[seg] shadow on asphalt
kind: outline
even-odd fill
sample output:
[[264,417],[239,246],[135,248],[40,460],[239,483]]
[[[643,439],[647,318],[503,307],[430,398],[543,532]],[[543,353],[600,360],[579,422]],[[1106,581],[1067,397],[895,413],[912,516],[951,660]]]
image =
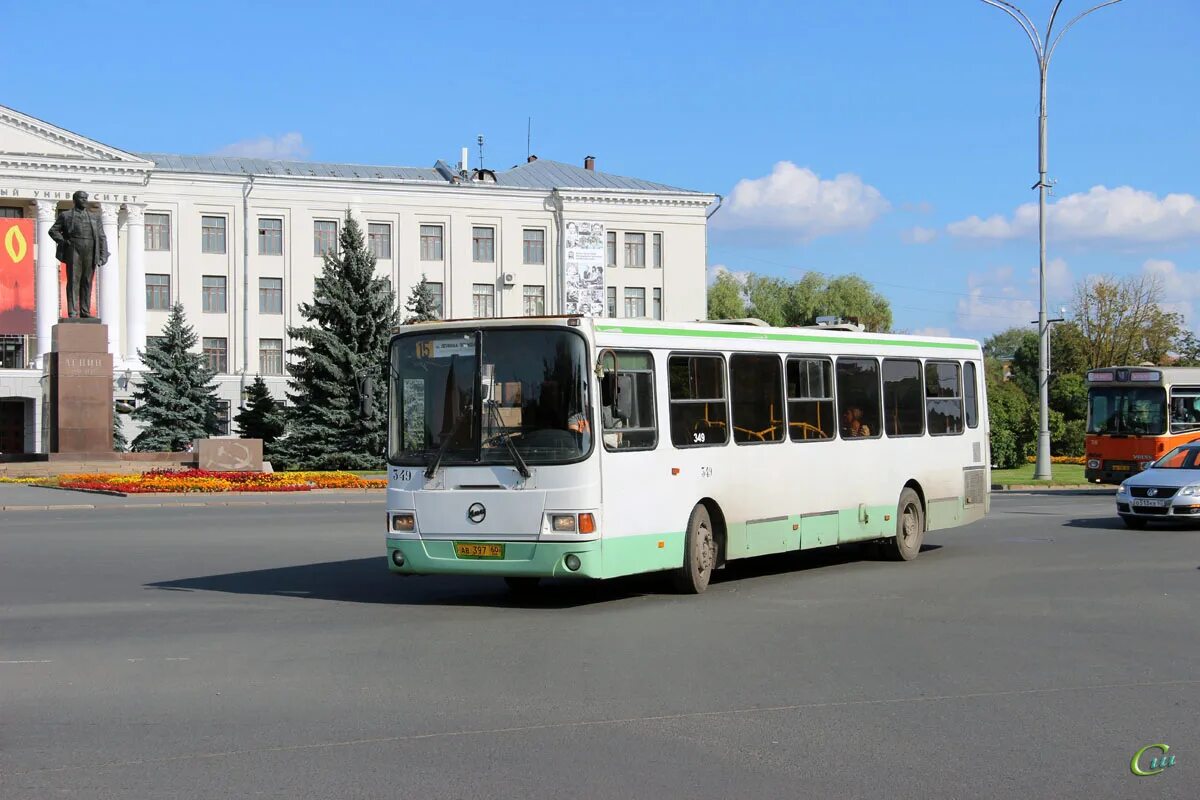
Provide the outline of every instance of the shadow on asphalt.
[[[1105,530],[1126,531],[1132,533],[1139,532],[1127,527],[1120,519],[1114,515],[1109,517],[1096,517],[1071,519],[1063,523],[1063,527]],[[1160,523],[1150,520],[1145,530],[1194,530],[1200,527],[1200,522],[1172,522]]]
[[[372,604],[512,607],[517,608],[569,608],[651,595],[669,595],[673,592],[664,572],[598,581],[544,581],[531,595],[511,593],[502,580],[488,577],[450,576],[399,576],[388,572],[385,556],[366,558],[186,578],[146,584],[146,588],[178,592],[207,591]],[[851,546],[738,560],[713,575],[713,586],[821,568],[875,560],[867,547]],[[939,549],[940,545],[923,545],[922,554]]]

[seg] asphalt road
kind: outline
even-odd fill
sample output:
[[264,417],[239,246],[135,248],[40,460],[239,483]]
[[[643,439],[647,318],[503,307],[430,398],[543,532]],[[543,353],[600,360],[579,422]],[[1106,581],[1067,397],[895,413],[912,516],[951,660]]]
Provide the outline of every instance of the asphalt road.
[[[1110,516],[1111,496],[998,495],[984,524],[928,536],[926,553],[908,565],[864,560],[855,551],[763,558],[723,572],[703,597],[674,597],[646,578],[593,586],[550,585],[533,602],[515,603],[498,580],[392,577],[384,569],[381,505],[114,510],[0,513],[0,798],[22,798],[583,798],[1137,798],[1196,797],[1200,785],[1200,531],[1126,531]],[[1130,775],[1129,760],[1139,746],[1167,742],[1177,764],[1154,778]]]

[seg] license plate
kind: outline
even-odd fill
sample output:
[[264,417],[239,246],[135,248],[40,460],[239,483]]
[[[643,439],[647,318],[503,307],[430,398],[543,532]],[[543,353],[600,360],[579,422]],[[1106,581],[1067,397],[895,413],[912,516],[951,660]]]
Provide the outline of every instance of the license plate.
[[1127,471],[1131,471],[1131,467],[1128,465],[1113,465],[1110,469],[1115,472]]
[[454,547],[456,557],[462,559],[504,559],[504,544],[478,543],[465,543],[455,542]]
[[1143,507],[1164,507],[1168,505],[1169,500],[1163,499],[1137,498],[1132,498],[1132,505]]

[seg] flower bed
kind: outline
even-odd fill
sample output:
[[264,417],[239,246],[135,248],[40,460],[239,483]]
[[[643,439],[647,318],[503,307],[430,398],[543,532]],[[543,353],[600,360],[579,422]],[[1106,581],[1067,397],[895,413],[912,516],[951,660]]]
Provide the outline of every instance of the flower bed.
[[[1075,464],[1082,465],[1086,463],[1086,456],[1051,456],[1051,464]],[[1026,456],[1026,463],[1036,463],[1036,456]]]
[[177,470],[158,469],[138,474],[116,474],[98,473],[61,476],[56,484],[63,488],[116,491],[128,494],[145,493],[213,493],[234,491],[241,492],[301,492],[316,489],[377,489],[386,487],[386,479],[365,479],[348,472],[287,472],[273,473],[208,471],[195,469]]

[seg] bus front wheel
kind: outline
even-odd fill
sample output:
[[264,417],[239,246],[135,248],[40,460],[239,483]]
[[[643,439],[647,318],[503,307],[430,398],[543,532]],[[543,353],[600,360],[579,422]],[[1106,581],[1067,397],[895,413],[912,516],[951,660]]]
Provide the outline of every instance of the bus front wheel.
[[895,537],[886,540],[884,549],[892,560],[909,561],[915,559],[920,552],[925,526],[924,511],[919,497],[913,489],[906,487],[902,492],[898,503],[896,524],[897,528]]
[[688,594],[698,594],[704,592],[708,585],[717,560],[717,546],[713,531],[709,512],[703,504],[697,504],[690,515],[686,535],[683,563],[673,576],[673,584],[677,591]]

